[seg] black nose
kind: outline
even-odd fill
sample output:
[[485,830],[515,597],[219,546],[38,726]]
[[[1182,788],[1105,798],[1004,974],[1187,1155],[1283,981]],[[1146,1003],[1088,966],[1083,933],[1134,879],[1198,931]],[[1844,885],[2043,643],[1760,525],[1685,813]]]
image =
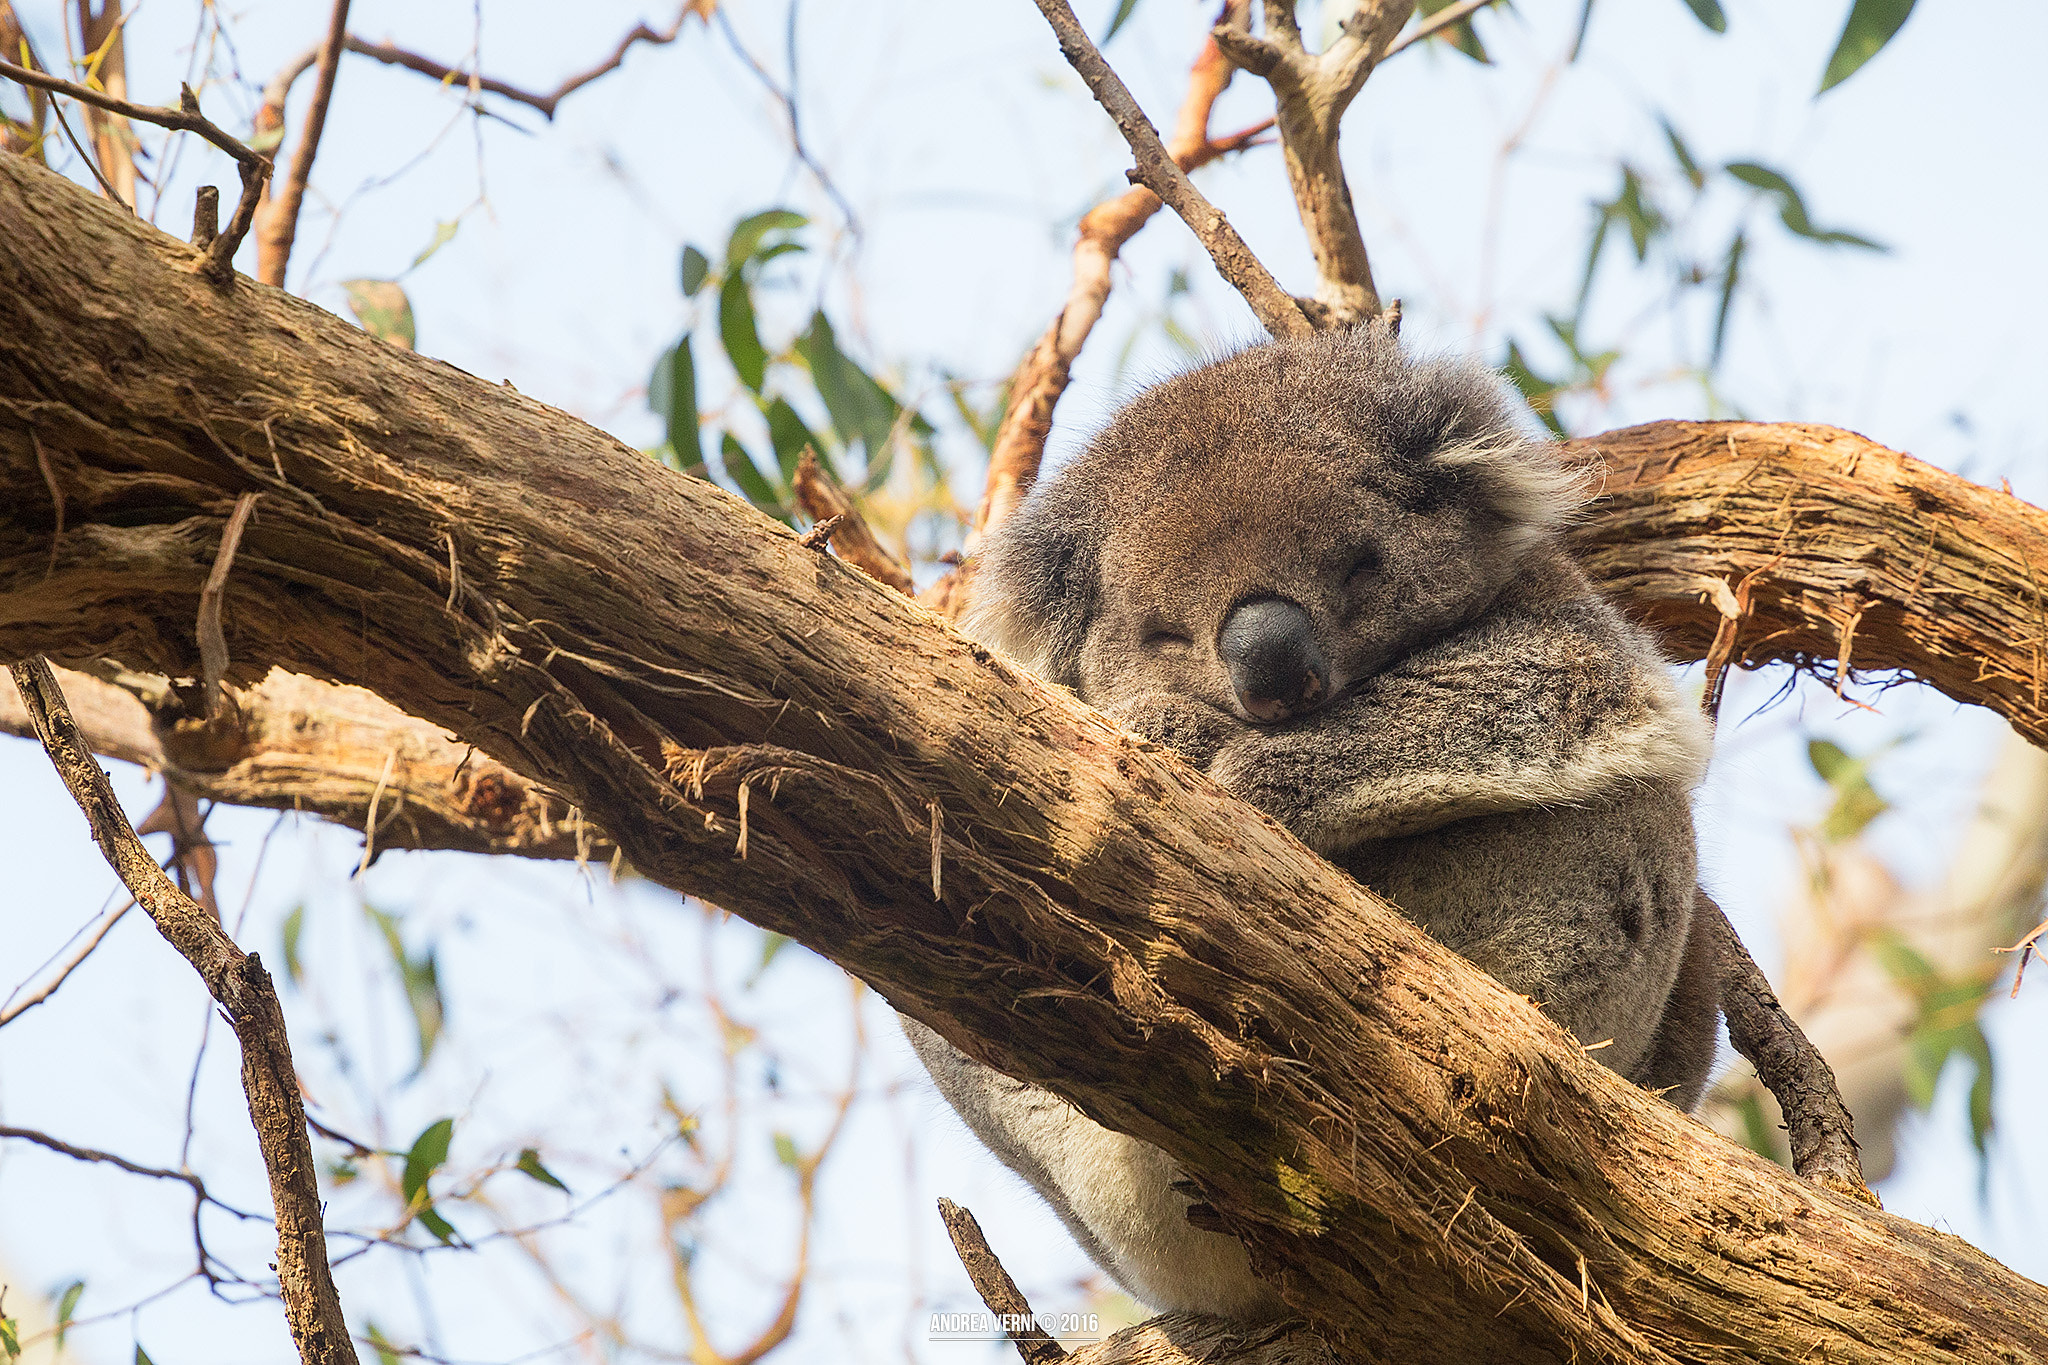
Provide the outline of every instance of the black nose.
[[1328,695],[1329,670],[1316,642],[1310,618],[1299,604],[1280,598],[1263,598],[1239,604],[1228,614],[1219,638],[1219,652],[1227,664],[1236,698],[1248,717],[1261,722],[1278,722],[1313,708]]

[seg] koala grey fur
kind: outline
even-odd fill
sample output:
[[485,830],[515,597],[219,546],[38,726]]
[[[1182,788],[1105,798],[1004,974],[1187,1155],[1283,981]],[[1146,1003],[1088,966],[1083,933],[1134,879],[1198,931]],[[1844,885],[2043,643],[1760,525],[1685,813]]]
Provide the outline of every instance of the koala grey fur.
[[[1713,1056],[1719,995],[1708,933],[1689,934],[1697,885],[1690,794],[1704,771],[1710,737],[1649,639],[1598,596],[1555,535],[1585,497],[1586,477],[1522,431],[1499,379],[1468,363],[1408,360],[1387,328],[1370,326],[1258,346],[1152,387],[1120,412],[1084,454],[1045,481],[985,546],[965,624],[967,632],[1204,769],[1510,988],[1531,996],[1614,1070],[1691,1110]],[[1098,1126],[1058,1097],[980,1066],[919,1024],[904,1023],[940,1089],[975,1134],[1045,1197],[1087,1252],[1135,1297],[1154,1306],[1256,1319],[1285,1311],[1234,1239],[1190,1226],[1178,1168],[1157,1148]]]

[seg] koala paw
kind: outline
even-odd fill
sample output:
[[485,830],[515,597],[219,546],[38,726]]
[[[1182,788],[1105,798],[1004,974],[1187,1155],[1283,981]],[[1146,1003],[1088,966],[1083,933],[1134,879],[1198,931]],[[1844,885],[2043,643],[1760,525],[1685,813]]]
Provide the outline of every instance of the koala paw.
[[1106,707],[1104,712],[1142,738],[1161,744],[1198,768],[1206,766],[1232,734],[1244,725],[1227,713],[1178,693],[1147,693]]

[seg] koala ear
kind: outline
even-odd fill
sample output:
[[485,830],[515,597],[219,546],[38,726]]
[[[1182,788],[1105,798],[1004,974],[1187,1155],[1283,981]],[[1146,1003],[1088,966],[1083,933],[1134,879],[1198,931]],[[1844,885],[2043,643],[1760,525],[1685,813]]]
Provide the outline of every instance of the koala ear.
[[1508,547],[1517,554],[1569,523],[1596,490],[1597,468],[1593,464],[1566,460],[1558,443],[1531,439],[1509,424],[1463,435],[1432,453],[1433,464],[1471,483],[1482,504],[1504,523]]
[[1055,484],[1042,487],[988,539],[980,555],[960,628],[970,637],[1003,651],[1036,677],[1066,687],[1077,688],[1079,652],[1096,609],[1103,530],[1098,506],[1082,492]]

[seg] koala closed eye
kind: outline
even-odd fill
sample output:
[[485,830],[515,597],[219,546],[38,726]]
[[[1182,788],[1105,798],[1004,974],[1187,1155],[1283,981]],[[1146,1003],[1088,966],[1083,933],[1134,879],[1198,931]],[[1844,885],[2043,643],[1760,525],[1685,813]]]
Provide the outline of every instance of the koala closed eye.
[[1346,575],[1346,585],[1353,587],[1365,586],[1378,577],[1383,563],[1380,550],[1376,546],[1368,545],[1360,549]]

